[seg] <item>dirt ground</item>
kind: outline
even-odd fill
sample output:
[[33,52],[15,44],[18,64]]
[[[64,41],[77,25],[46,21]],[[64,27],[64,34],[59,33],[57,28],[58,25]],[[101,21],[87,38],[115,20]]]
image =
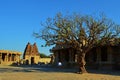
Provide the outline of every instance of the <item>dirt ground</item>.
[[120,80],[120,71],[104,71],[98,70],[100,71],[94,70],[89,71],[90,73],[82,74],[78,74],[77,75],[76,70],[72,69],[63,69],[59,68],[39,67],[41,66],[35,67],[30,66],[28,67],[21,67],[5,66],[0,66],[0,80]]

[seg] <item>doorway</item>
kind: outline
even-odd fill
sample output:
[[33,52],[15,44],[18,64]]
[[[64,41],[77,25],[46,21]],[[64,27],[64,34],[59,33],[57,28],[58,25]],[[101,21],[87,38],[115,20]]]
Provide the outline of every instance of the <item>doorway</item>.
[[34,64],[34,57],[31,57],[31,64]]

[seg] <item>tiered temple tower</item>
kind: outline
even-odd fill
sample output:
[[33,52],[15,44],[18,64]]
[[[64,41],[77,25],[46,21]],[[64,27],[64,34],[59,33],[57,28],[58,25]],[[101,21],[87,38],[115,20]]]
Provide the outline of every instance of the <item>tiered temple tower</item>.
[[24,51],[23,58],[24,60],[25,58],[26,64],[38,64],[38,63],[40,59],[40,55],[36,44],[35,42],[32,46],[28,41],[28,45],[27,43],[26,47]]

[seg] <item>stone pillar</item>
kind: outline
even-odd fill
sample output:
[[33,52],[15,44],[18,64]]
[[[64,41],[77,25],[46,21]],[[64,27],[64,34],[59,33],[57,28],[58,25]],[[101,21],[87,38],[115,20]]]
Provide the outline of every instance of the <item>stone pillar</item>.
[[14,61],[16,61],[16,54],[12,55],[14,56]]
[[29,58],[29,63],[31,66],[31,55]]
[[61,62],[64,62],[64,58],[65,54],[64,56],[64,51],[61,50],[60,52],[60,56]]
[[62,52],[60,49],[59,54],[59,61],[63,62],[62,61],[62,54],[61,56]]
[[13,54],[13,58],[14,60],[12,61],[16,61],[16,54]]
[[107,53],[108,57],[108,62],[111,63],[112,63],[112,49],[109,45],[108,50],[108,55]]
[[70,48],[68,52],[69,62],[71,62],[71,52]]
[[0,53],[0,65],[2,62],[2,53]]
[[108,55],[107,53],[108,59],[108,69],[112,69],[113,68],[112,55],[112,49],[109,45],[108,50]]
[[16,61],[19,61],[19,54],[16,54]]
[[8,60],[7,57],[7,53],[5,53],[5,62],[9,61]]
[[11,55],[11,61],[14,61],[13,52]]
[[97,55],[97,59],[96,64],[97,62],[96,67],[97,69],[101,69],[102,64],[101,63],[101,48],[99,46],[96,50]]
[[78,60],[78,55],[77,51],[74,50],[75,55],[74,53],[75,58],[74,60],[77,64]]
[[6,62],[8,62],[9,54],[8,52],[6,55]]
[[74,54],[72,49],[69,49],[69,62],[74,62],[74,55],[72,54]]
[[72,57],[71,61],[74,62],[75,62],[74,57],[75,59],[75,55],[73,54],[75,54],[73,49],[72,48],[71,55]]
[[18,54],[18,58],[20,62],[20,56],[22,55]]
[[12,60],[12,54],[10,52],[10,56],[9,57],[11,62]]
[[10,63],[10,52],[8,55],[8,60]]
[[97,63],[100,63],[101,61],[101,48],[99,46],[97,49],[96,47],[97,57]]
[[56,64],[59,62],[58,51],[55,51],[54,54],[55,57],[54,62]]

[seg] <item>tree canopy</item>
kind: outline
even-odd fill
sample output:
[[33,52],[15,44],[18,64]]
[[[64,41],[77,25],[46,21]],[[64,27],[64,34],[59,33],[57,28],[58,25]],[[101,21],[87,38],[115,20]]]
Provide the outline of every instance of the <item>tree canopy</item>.
[[100,18],[93,17],[95,16],[85,15],[76,14],[70,15],[65,15],[65,16],[60,13],[59,13],[53,18],[48,18],[44,24],[42,26],[46,27],[41,31],[43,32],[38,33],[34,33],[35,37],[40,38],[41,38],[46,41],[46,45],[50,45],[59,44],[72,44],[74,48],[80,48],[78,47],[86,48],[94,46],[92,45],[101,44],[109,44],[110,41],[114,39],[119,38],[120,34],[120,25],[116,24],[109,19],[103,16],[97,16]]

